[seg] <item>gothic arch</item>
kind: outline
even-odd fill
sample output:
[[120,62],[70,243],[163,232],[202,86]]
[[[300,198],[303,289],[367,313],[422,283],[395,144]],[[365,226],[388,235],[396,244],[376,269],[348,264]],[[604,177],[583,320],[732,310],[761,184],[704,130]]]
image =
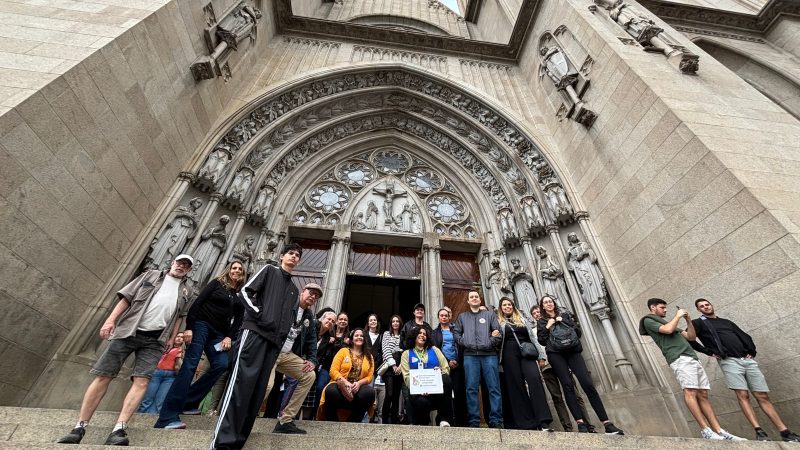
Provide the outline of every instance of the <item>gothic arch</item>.
[[693,40],[696,44],[722,64],[734,72],[740,77],[791,115],[800,121],[800,79],[794,74],[783,71],[771,62],[759,56],[746,53],[741,50],[715,39],[706,37],[699,37]]
[[421,19],[387,14],[364,14],[350,17],[347,22],[381,27],[398,28],[414,32],[419,32],[428,33],[445,36],[451,36],[450,32],[438,25]]

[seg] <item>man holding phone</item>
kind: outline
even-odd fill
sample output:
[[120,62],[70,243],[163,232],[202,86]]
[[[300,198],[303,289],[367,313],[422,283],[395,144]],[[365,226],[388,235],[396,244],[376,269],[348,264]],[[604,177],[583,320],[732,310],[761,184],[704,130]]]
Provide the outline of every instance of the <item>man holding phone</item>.
[[[651,336],[673,370],[684,394],[684,400],[687,407],[701,428],[701,435],[703,439],[740,441],[745,439],[731,434],[721,428],[708,397],[710,384],[703,366],[699,363],[697,355],[688,342],[696,339],[696,333],[688,312],[679,307],[674,317],[670,320],[666,321],[667,302],[658,298],[651,298],[646,302],[651,313],[641,318],[639,325],[639,334]],[[686,324],[686,330],[681,330],[678,326],[682,318]]]

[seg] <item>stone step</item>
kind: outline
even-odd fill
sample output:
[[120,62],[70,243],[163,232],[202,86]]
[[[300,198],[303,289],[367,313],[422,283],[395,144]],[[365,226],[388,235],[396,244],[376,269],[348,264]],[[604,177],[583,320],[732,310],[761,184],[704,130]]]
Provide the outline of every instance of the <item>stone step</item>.
[[[603,434],[554,433],[513,430],[427,427],[423,429],[397,425],[358,424],[302,421],[297,423],[309,434],[297,436],[278,435],[271,433],[276,419],[258,419],[246,448],[288,449],[298,450],[313,449],[335,449],[350,450],[355,445],[372,449],[423,449],[488,448],[521,449],[539,448],[551,450],[555,448],[680,448],[684,450],[712,448],[734,445],[738,448],[777,449],[800,448],[794,444],[749,441],[738,443],[705,441],[700,439],[644,436],[607,436]],[[0,449],[64,449],[63,445],[54,444],[56,440],[70,430],[76,421],[77,411],[65,410],[0,407]],[[186,416],[186,421],[190,428],[185,430],[152,429],[155,416],[137,415],[130,425],[129,434],[133,448],[206,449],[210,444],[215,418],[204,416]],[[80,448],[108,448],[101,445],[116,420],[116,412],[100,411],[94,417]]]

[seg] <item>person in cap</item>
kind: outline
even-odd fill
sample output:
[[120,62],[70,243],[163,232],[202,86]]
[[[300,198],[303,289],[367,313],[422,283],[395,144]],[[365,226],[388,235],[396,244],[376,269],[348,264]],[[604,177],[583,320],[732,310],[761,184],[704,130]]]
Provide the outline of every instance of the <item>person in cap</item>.
[[[406,322],[400,332],[400,345],[403,351],[408,349],[407,345],[408,345],[407,339],[409,334],[414,327],[423,327],[427,329],[429,337],[433,334],[433,328],[424,320],[425,312],[425,306],[421,303],[417,303],[414,307],[413,312],[414,318]],[[399,361],[399,355],[397,355],[396,361]]]
[[301,293],[300,298],[294,322],[279,354],[275,366],[272,371],[266,392],[270,392],[274,381],[275,370],[297,381],[296,385],[281,413],[279,420],[274,429],[273,433],[298,434],[306,434],[306,431],[297,427],[293,420],[316,379],[317,355],[317,346],[316,323],[311,309],[323,295],[322,287],[315,283],[307,283]]
[[[218,380],[228,369],[228,353],[243,312],[243,307],[236,296],[246,279],[246,272],[243,264],[239,261],[232,261],[221,274],[206,285],[192,305],[187,316],[184,337],[187,347],[183,363],[165,399],[154,428],[183,429],[187,426],[180,419],[180,414],[200,415],[199,405]],[[192,384],[192,381],[203,353],[206,355],[210,368]]]
[[300,261],[303,249],[299,244],[291,243],[282,249],[278,266],[266,265],[253,276],[243,287],[241,297],[244,304],[244,314],[239,341],[233,351],[235,358],[212,438],[212,448],[241,449],[245,444],[250,434],[266,391],[270,373],[291,331],[297,323],[299,289],[293,282],[291,273]]
[[119,300],[99,330],[100,338],[109,340],[109,345],[89,372],[95,376],[84,395],[77,424],[69,434],[59,439],[59,443],[80,444],[90,420],[107,391],[110,383],[117,375],[128,357],[135,352],[135,361],[131,378],[133,383],[127,393],[116,424],[104,444],[128,446],[127,424],[137,409],[146,391],[151,377],[163,352],[171,347],[191,304],[193,288],[192,283],[186,276],[192,268],[193,258],[186,254],[180,254],[173,260],[168,270],[146,270],[117,293]]

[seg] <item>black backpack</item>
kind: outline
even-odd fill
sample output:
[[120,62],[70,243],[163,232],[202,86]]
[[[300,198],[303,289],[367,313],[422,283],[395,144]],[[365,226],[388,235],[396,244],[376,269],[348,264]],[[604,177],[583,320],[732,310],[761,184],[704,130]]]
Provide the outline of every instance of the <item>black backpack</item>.
[[557,322],[550,331],[550,334],[547,346],[549,350],[557,351],[564,351],[572,349],[576,347],[580,344],[580,340],[576,331],[574,328],[562,322]]

